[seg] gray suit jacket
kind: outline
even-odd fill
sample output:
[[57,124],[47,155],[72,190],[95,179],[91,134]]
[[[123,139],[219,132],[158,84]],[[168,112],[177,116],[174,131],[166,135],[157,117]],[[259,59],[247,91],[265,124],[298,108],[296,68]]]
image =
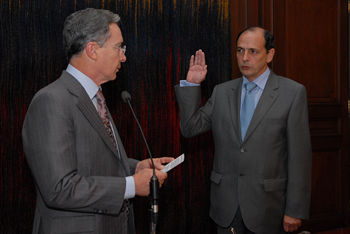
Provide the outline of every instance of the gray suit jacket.
[[25,119],[22,132],[24,150],[37,187],[37,199],[34,223],[33,233],[134,233],[132,205],[129,217],[129,224],[125,206],[124,196],[126,184],[125,177],[133,174],[138,160],[128,159],[114,123],[113,125],[120,151],[120,158],[93,103],[79,82],[64,70],[62,76],[57,80],[39,91],[32,100]]
[[311,165],[312,161],[311,148],[308,120],[308,111],[306,90],[304,86],[289,79],[275,75],[272,71],[255,111],[243,142],[241,138],[240,121],[240,111],[242,78],[226,82],[215,87],[212,95],[205,105],[201,107],[201,94],[200,87],[174,87],[180,109],[181,127],[182,134],[186,137],[192,137],[212,129],[215,145],[215,153],[211,181],[211,204],[210,215],[217,224],[223,227],[228,227],[231,223],[239,205],[246,226],[253,232],[261,234],[282,233],[284,215],[308,220],[309,213],[311,190]]

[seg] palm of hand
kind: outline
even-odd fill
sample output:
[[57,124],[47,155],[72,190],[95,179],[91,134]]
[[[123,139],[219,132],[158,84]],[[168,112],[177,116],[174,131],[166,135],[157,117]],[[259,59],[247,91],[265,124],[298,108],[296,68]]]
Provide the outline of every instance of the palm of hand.
[[189,68],[189,69],[186,80],[189,82],[197,84],[200,84],[205,78],[207,71],[206,66],[196,65],[194,65]]

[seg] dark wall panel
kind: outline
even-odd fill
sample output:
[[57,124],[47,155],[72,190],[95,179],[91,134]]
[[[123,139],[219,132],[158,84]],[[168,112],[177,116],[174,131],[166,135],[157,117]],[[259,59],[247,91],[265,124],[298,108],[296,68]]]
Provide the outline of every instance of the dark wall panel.
[[[242,29],[248,26],[260,26],[271,31],[275,35],[276,49],[275,57],[270,66],[277,74],[288,77],[305,85],[308,93],[310,128],[313,153],[313,165],[312,174],[313,178],[311,208],[309,221],[305,221],[301,229],[314,232],[349,226],[348,204],[349,200],[349,184],[348,113],[347,109],[348,99],[348,11],[347,0],[342,0],[288,0],[284,1],[276,0],[231,0],[236,7],[231,9],[235,14],[231,14],[232,30],[232,45],[236,44],[234,36]],[[236,66],[235,55],[233,52],[232,67]],[[238,70],[233,68],[233,76],[239,76]]]

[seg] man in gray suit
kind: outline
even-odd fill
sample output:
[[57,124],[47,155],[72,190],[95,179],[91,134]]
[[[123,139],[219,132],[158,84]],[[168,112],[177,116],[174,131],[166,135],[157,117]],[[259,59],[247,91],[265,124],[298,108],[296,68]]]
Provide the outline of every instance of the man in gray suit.
[[[199,84],[204,80],[207,72],[204,53],[200,50],[196,52],[196,56],[191,57],[189,70],[186,81],[180,81],[180,86],[174,87],[180,109],[181,127],[182,134],[186,137],[193,137],[212,129],[215,145],[215,154],[211,178],[211,202],[210,215],[217,225],[218,233],[235,233],[240,234],[247,233],[268,234],[290,232],[297,230],[301,223],[301,219],[308,219],[309,215],[311,188],[311,164],[312,160],[308,118],[307,96],[305,87],[294,81],[274,74],[268,67],[273,58],[275,52],[273,35],[268,31],[258,27],[253,27],[245,30],[237,36],[237,49],[236,54],[239,68],[244,77],[217,85],[214,89],[211,98],[201,108],[201,93]],[[253,87],[246,90],[246,83],[251,83]]]
[[[63,38],[69,65],[60,78],[37,93],[31,103],[24,122],[22,134],[25,154],[37,187],[37,201],[33,229],[33,233],[135,233],[132,199],[135,195],[144,196],[149,195],[149,183],[153,173],[151,160],[138,161],[127,157],[117,130],[105,102],[100,85],[116,79],[116,74],[121,67],[121,63],[126,61],[125,50],[123,46],[123,38],[118,23],[120,19],[118,15],[106,10],[86,9],[72,14],[66,19],[63,32]],[[165,168],[162,164],[170,162],[174,158],[159,158],[154,160],[157,176],[161,185],[168,175],[158,170]]]

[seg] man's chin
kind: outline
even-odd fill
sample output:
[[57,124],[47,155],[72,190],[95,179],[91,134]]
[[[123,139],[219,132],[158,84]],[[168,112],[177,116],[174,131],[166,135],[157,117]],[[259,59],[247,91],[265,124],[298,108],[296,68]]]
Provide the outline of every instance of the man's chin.
[[252,74],[246,70],[241,70],[241,73],[246,77],[248,77]]

